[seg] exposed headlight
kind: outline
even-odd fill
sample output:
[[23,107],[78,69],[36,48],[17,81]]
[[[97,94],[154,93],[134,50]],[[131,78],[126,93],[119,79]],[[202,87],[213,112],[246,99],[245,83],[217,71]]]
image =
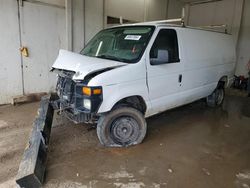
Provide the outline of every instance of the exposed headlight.
[[69,98],[67,95],[63,95],[62,97],[64,100],[68,100]]
[[91,103],[90,99],[84,99],[83,102],[84,109],[85,108],[89,110],[91,109]]

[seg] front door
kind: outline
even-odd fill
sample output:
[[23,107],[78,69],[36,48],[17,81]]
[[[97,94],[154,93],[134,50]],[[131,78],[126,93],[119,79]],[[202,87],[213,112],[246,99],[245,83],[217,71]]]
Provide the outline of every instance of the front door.
[[23,68],[24,92],[25,94],[41,92],[46,92],[53,91],[56,84],[56,75],[50,72],[49,71],[58,54],[59,49],[66,47],[65,40],[66,33],[65,12],[65,8],[63,3],[62,6],[50,4],[45,1],[39,0],[41,1],[22,1],[22,5],[19,6],[20,14],[21,40],[21,45],[26,48],[27,53],[22,55],[23,61]]
[[162,28],[157,31],[158,33],[148,53],[147,62],[147,67],[149,96],[151,101],[152,107],[152,114],[154,114],[174,107],[180,105],[181,102],[180,95],[182,84],[182,80],[183,64],[179,57],[180,53],[180,49],[178,45],[179,41],[177,32],[173,29],[166,29]]

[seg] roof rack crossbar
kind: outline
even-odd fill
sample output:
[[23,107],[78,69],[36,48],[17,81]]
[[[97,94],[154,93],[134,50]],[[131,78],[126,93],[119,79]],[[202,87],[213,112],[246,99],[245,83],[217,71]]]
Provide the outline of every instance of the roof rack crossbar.
[[182,18],[176,18],[174,19],[161,20],[157,21],[151,21],[154,23],[160,23],[158,24],[163,23],[163,24],[166,23],[171,23],[180,22],[182,27],[183,25],[184,27],[184,19]]

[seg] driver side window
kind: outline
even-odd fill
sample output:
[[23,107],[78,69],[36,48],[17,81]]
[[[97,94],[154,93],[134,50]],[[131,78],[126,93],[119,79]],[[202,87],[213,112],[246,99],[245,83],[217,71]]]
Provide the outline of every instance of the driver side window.
[[176,31],[173,29],[161,29],[158,34],[154,42],[150,51],[150,61],[151,65],[155,65],[171,63],[175,63],[180,62],[179,57],[178,43]]

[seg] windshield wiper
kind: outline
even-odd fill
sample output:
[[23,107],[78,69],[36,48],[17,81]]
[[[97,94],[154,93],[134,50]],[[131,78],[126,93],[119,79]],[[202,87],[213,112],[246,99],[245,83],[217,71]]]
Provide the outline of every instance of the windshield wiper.
[[126,59],[113,56],[109,55],[100,55],[95,57],[100,58],[106,59],[113,60],[121,62],[125,62],[128,63],[128,60]]

